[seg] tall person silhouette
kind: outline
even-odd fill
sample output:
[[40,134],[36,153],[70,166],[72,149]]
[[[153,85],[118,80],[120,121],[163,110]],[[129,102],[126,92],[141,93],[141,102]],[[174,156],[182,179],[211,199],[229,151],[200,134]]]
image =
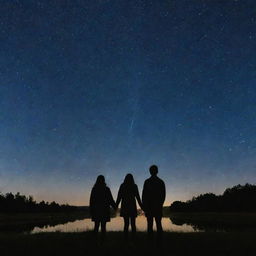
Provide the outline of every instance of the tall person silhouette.
[[157,177],[158,169],[157,165],[152,165],[149,169],[151,176],[151,177],[146,180],[143,187],[142,197],[142,201],[146,217],[147,217],[147,230],[150,235],[153,231],[153,220],[155,219],[158,234],[162,234],[162,230],[163,231],[161,222],[162,216],[163,204],[165,200],[166,192],[165,187],[165,183],[161,179]]
[[96,182],[92,189],[90,197],[90,210],[92,221],[96,222],[95,223],[94,228],[94,233],[98,233],[100,225],[101,225],[101,231],[104,236],[106,232],[106,222],[110,222],[110,206],[111,206],[115,209],[116,209],[116,205],[113,199],[110,189],[106,186],[105,179],[103,175],[99,175],[97,178]]
[[117,208],[119,204],[121,201],[121,207],[120,216],[122,216],[124,220],[124,233],[126,238],[128,234],[129,225],[129,221],[131,223],[132,233],[135,234],[136,230],[136,224],[135,220],[137,216],[136,198],[140,207],[142,208],[142,205],[141,200],[139,194],[138,188],[134,181],[132,174],[127,174],[124,180],[119,189],[116,204]]

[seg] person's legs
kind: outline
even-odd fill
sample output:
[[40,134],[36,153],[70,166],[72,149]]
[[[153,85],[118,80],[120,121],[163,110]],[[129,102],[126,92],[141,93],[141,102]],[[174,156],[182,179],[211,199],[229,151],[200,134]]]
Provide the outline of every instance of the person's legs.
[[157,229],[157,233],[159,233],[159,234],[163,232],[162,225],[161,221],[162,217],[155,217],[155,220]]
[[100,221],[95,221],[94,224],[94,232],[97,233],[98,233],[99,229]]
[[161,221],[162,217],[155,217],[155,219],[157,230],[157,246],[160,247],[162,246],[163,232],[162,225]]
[[105,234],[106,232],[106,221],[101,221],[101,230],[102,234]]
[[124,234],[126,238],[128,234],[129,224],[129,217],[123,217],[124,221]]
[[149,216],[147,216],[147,231],[149,234],[153,233],[153,217]]
[[106,235],[106,221],[101,221],[101,242],[104,242]]
[[136,218],[134,217],[132,217],[130,218],[131,222],[132,233],[135,234],[136,232]]

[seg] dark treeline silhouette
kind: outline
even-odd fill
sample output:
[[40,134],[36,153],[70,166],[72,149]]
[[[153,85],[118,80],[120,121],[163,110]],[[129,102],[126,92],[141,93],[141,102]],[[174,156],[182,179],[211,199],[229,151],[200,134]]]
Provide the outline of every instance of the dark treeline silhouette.
[[0,195],[0,213],[19,213],[48,212],[69,212],[82,209],[81,208],[81,207],[66,205],[68,204],[62,205],[59,204],[54,201],[49,203],[49,202],[42,201],[38,203],[34,200],[32,196],[30,196],[26,197],[25,195],[21,195],[20,193],[15,194],[15,195],[11,193],[6,193],[5,195],[1,194]]
[[243,185],[237,185],[231,188],[227,188],[222,195],[217,195],[210,193],[202,194],[187,201],[186,202],[176,201],[171,204],[170,209],[171,212],[211,212],[209,211],[216,212],[256,212],[256,185],[248,184]]

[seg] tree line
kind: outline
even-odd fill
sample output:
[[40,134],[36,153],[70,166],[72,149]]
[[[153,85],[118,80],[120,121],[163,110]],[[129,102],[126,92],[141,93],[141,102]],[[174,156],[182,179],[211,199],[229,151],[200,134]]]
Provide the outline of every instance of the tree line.
[[1,194],[0,195],[0,212],[3,213],[18,213],[39,212],[68,212],[76,210],[80,210],[81,207],[73,206],[67,205],[69,204],[64,204],[60,205],[54,201],[52,202],[48,202],[42,201],[38,203],[39,202],[36,202],[32,196],[28,196],[23,195],[18,192],[15,195],[11,193]]
[[216,212],[256,212],[256,185],[246,183],[244,186],[239,184],[231,188],[227,188],[222,195],[216,195],[212,193],[207,193],[194,197],[190,200],[186,201],[187,202],[177,201],[173,202],[169,208],[171,212],[211,212],[209,211]]

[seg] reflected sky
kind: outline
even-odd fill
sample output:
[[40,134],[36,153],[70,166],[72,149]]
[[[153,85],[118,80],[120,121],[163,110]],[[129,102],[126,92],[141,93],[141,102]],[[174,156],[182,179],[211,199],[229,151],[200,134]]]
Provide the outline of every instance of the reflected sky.
[[[65,232],[79,232],[92,230],[94,226],[94,222],[91,221],[91,219],[83,219],[85,220],[80,220],[73,222],[69,222],[65,224],[58,225],[51,227],[47,227],[41,228],[35,227],[31,233],[48,232],[58,232],[56,231]],[[170,218],[163,218],[162,223],[164,231],[177,232],[195,232],[195,231],[192,226],[185,224],[184,224],[180,226],[176,225],[171,222]],[[123,227],[123,218],[121,217],[116,217],[111,219],[111,220],[112,221],[107,223],[107,230],[110,231],[122,231]],[[146,231],[147,223],[146,218],[143,216],[139,216],[136,218],[136,222],[137,230],[140,231]],[[156,229],[155,222],[154,224],[154,230]]]

